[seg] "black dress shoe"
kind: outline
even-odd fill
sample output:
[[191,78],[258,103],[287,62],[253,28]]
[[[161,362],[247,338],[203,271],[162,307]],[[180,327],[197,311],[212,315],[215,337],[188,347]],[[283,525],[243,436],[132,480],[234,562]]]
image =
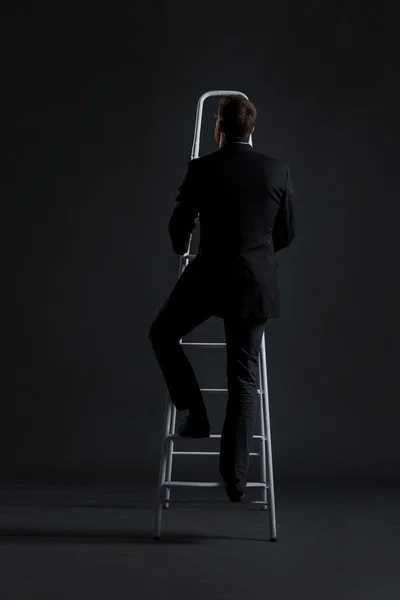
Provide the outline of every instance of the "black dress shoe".
[[208,420],[207,416],[199,417],[189,413],[189,415],[182,420],[180,425],[177,431],[177,435],[181,437],[192,438],[208,438],[210,435],[210,424]]
[[231,503],[232,502],[240,502],[244,500],[245,495],[243,491],[239,489],[236,485],[232,485],[226,484],[225,486],[226,492]]

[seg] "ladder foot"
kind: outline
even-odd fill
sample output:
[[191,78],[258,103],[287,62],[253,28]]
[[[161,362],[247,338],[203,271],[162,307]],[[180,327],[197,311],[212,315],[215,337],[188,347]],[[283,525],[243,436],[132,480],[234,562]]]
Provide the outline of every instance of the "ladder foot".
[[165,510],[169,509],[169,505],[170,506],[169,502],[165,502],[163,506],[163,507]]
[[160,536],[153,536],[153,540],[155,541],[159,541],[160,540]]
[[269,541],[273,542],[277,542],[277,537],[273,537],[269,539],[271,540]]
[[268,506],[267,505],[263,505],[265,506],[262,506],[261,510],[264,511],[268,510]]

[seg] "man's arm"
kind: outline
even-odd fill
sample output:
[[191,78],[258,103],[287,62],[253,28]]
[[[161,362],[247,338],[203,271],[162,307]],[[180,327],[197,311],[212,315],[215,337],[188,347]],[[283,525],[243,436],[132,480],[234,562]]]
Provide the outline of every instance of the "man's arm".
[[289,167],[287,167],[286,186],[285,190],[274,225],[274,228],[272,234],[273,238],[274,250],[276,252],[289,246],[295,237],[296,222],[295,205],[295,199]]
[[188,169],[179,189],[172,215],[169,222],[168,229],[174,252],[182,256],[187,250],[191,233],[195,226],[195,221],[199,213],[200,195],[200,182],[196,172],[196,159],[189,162]]

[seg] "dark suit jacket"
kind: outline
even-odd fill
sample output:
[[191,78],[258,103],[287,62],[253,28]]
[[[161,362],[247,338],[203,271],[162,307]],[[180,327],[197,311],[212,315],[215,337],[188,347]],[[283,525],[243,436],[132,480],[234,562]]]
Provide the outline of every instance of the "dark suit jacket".
[[244,318],[268,318],[280,316],[279,291],[275,253],[290,245],[295,235],[295,201],[288,164],[265,156],[255,151],[249,144],[229,144],[215,152],[189,162],[187,173],[182,181],[169,224],[169,231],[174,251],[181,256],[187,251],[190,234],[194,228],[197,215],[200,223],[200,242],[197,256],[185,271],[187,280],[202,273],[205,285],[213,285],[221,317],[231,314]]

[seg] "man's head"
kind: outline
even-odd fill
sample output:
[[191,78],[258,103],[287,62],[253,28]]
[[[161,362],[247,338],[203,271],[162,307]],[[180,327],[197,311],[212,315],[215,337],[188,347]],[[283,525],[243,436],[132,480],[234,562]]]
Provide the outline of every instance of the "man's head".
[[257,113],[255,106],[247,99],[242,96],[227,96],[220,100],[216,117],[216,122],[214,136],[217,143],[220,147],[226,143],[242,142],[247,143],[254,129]]

